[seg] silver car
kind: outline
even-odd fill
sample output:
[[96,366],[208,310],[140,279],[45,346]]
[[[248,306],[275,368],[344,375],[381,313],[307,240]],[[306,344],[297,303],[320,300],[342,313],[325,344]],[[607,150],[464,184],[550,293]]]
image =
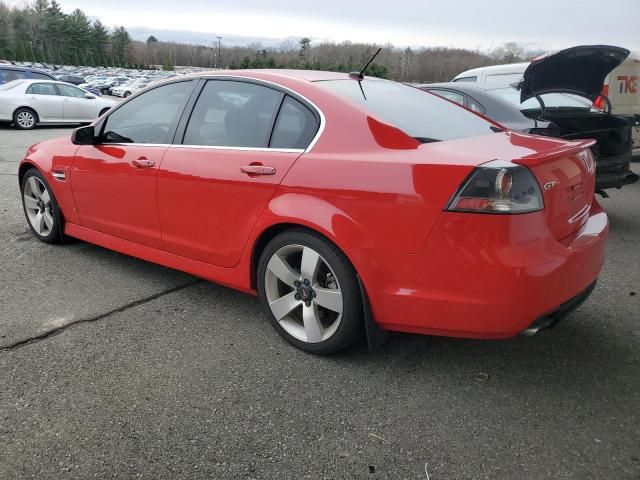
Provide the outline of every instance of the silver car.
[[0,122],[11,122],[19,129],[31,129],[40,124],[47,124],[82,123],[91,122],[115,105],[115,101],[95,96],[85,90],[64,82],[41,80],[16,80],[0,86]]

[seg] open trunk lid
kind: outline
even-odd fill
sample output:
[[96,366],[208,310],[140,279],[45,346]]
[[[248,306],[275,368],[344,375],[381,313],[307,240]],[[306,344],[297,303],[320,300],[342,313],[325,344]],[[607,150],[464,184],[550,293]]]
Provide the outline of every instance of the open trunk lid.
[[586,45],[573,47],[538,57],[531,61],[524,73],[522,82],[517,86],[521,91],[521,102],[544,93],[573,93],[588,98],[593,102],[600,95],[606,76],[629,56],[630,51],[621,47],[602,45]]
[[595,162],[590,147],[594,145],[595,140],[584,140],[576,142],[568,142],[546,151],[511,160],[515,163],[528,167],[533,173],[539,182],[543,196],[545,211],[548,227],[555,238],[561,240],[575,232],[587,221],[595,191]]

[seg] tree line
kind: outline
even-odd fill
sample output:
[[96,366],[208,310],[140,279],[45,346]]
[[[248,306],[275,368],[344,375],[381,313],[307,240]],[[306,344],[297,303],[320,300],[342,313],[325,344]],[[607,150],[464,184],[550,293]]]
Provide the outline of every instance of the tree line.
[[[243,46],[198,45],[161,41],[151,35],[146,42],[134,41],[124,27],[107,28],[100,20],[90,21],[82,10],[77,9],[68,14],[63,12],[58,0],[35,0],[31,5],[10,7],[0,0],[0,59],[68,65],[137,67],[160,66],[171,70],[175,65],[217,68],[293,68],[327,70],[348,72],[360,70],[377,49],[378,45],[348,42],[326,42],[314,43],[308,36],[297,41],[287,40],[275,48],[256,43]],[[388,43],[366,72],[371,75],[408,82],[428,82],[448,80],[466,69],[493,64],[523,61],[541,53],[540,51],[526,51],[515,43],[507,43],[488,52],[458,48],[441,47],[399,48]]]

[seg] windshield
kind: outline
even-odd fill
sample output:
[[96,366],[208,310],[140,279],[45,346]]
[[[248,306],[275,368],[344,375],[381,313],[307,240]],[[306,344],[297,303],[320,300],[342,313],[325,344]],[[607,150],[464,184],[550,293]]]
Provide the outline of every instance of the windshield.
[[3,91],[10,90],[25,82],[25,80],[14,80],[2,85],[0,85],[0,91]]
[[438,96],[397,82],[368,79],[360,82],[349,79],[316,82],[316,84],[346,99],[364,106],[376,119],[396,127],[412,137],[422,142],[440,141],[489,134],[493,124],[469,111]]
[[[545,105],[545,108],[574,108],[587,110],[594,109],[592,103],[587,99],[577,95],[561,93],[550,93],[540,95]],[[517,106],[522,110],[538,110],[542,107],[536,98],[531,98],[520,104],[520,91],[511,87],[504,88],[495,89],[489,90],[493,93],[498,95],[502,98]]]

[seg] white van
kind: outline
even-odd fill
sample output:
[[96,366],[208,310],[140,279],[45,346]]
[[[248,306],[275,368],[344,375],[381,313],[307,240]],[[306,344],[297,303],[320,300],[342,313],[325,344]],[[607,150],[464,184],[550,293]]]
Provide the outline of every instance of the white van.
[[[632,137],[632,157],[636,160],[640,160],[640,60],[627,59],[607,75],[603,87],[602,93],[607,96],[611,104],[613,114],[626,117],[633,122]],[[453,82],[492,82],[507,85],[521,82],[525,71],[531,62],[518,63],[481,67],[465,71],[454,77]],[[594,102],[596,107],[604,108],[604,100],[599,98]]]
[[455,82],[476,82],[480,83],[491,82],[498,82],[505,85],[509,84],[518,83],[523,80],[523,75],[530,62],[518,63],[481,67],[468,70],[456,76],[452,81]]

